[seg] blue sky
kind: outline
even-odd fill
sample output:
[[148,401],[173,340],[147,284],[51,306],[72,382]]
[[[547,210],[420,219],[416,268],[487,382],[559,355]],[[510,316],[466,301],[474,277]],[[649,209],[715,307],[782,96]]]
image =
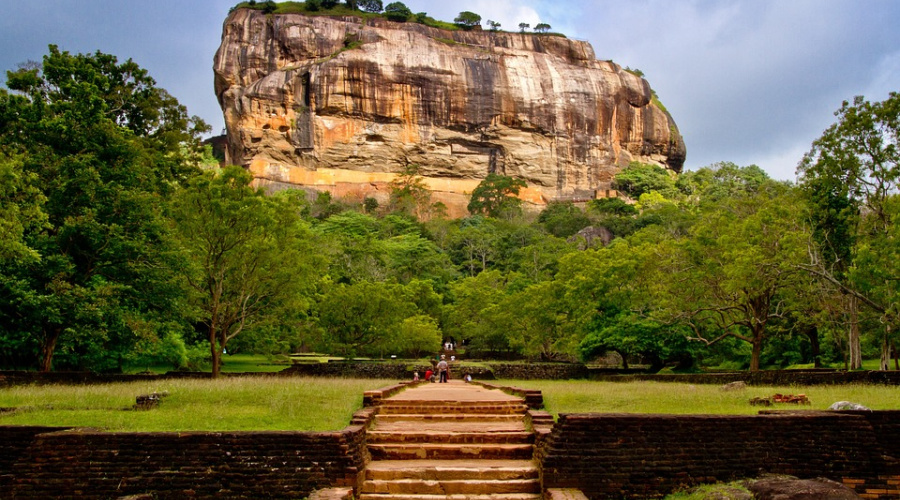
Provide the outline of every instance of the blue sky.
[[[502,24],[504,29],[514,29],[520,22],[552,24],[553,30],[592,43],[597,57],[642,70],[684,134],[688,152],[687,167],[694,169],[719,161],[759,165],[777,179],[793,179],[795,166],[815,138],[834,121],[833,112],[856,94],[879,101],[900,88],[900,1],[893,0],[502,0],[458,0],[451,2],[411,0],[404,2],[415,12],[427,12],[433,17],[451,21],[460,11],[469,10]],[[132,59],[150,72],[157,82],[218,131],[223,129],[222,115],[213,92],[212,58],[220,41],[222,21],[237,0],[0,0],[0,68],[6,70],[28,60],[40,60],[51,42],[70,52],[105,52]]]

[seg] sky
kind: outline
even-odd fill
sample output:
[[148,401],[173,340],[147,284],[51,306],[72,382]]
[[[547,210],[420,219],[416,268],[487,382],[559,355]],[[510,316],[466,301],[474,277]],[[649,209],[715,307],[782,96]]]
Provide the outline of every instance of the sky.
[[[796,166],[813,141],[835,120],[834,113],[844,101],[861,94],[871,101],[881,101],[900,88],[900,0],[458,0],[452,1],[406,0],[411,10],[449,21],[463,11],[472,11],[513,31],[522,22],[551,24],[552,31],[592,43],[597,58],[641,70],[673,117],[687,144],[687,169],[696,169],[721,161],[760,166],[776,179],[794,180]],[[213,90],[212,60],[221,39],[222,23],[236,0],[0,0],[0,69],[7,70],[29,60],[40,61],[50,43],[72,53],[102,52],[116,55],[122,61],[132,58],[193,113],[212,125],[215,135],[224,129],[224,120]]]

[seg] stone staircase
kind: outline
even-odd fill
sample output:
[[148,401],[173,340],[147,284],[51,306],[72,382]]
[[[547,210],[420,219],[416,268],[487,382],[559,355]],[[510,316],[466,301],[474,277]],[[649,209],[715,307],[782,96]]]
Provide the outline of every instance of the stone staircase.
[[383,401],[374,419],[374,425],[367,432],[367,447],[373,460],[367,467],[358,500],[440,500],[537,500],[541,498],[541,486],[538,467],[533,460],[533,433],[526,428],[525,420],[526,406],[520,398],[454,381],[447,384],[425,384]]

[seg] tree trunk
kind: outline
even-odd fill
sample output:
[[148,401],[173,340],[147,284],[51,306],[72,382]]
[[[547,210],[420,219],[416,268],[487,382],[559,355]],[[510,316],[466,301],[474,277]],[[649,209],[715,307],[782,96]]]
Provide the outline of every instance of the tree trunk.
[[622,365],[624,370],[628,370],[629,369],[629,365],[627,359],[627,355],[623,352],[618,350],[614,352],[616,352],[619,354],[622,359]]
[[892,353],[895,364],[895,370],[900,371],[900,353],[897,349],[895,343],[892,341],[891,343]]
[[763,332],[757,331],[758,332],[753,332],[752,349],[750,367],[750,372],[756,372],[760,370],[760,361],[763,337]]
[[889,370],[889,364],[891,357],[891,344],[889,340],[890,330],[890,325],[885,325],[885,330],[882,344],[880,364],[880,370],[885,371]]
[[215,327],[211,326],[210,328],[209,337],[211,349],[212,367],[212,378],[218,378],[220,370],[220,360],[221,352],[217,345],[217,333]]
[[62,328],[59,326],[55,326],[50,328],[46,327],[43,328],[43,336],[41,340],[40,353],[40,371],[45,372],[50,372],[52,368],[52,361],[55,349],[62,332]]
[[815,326],[810,326],[805,332],[810,342],[810,353],[814,363],[814,368],[822,368],[820,357],[821,355],[821,349],[818,334],[818,328]]
[[850,319],[848,344],[850,356],[849,363],[849,369],[853,370],[862,369],[862,364],[858,313],[858,297],[851,295],[849,299]]

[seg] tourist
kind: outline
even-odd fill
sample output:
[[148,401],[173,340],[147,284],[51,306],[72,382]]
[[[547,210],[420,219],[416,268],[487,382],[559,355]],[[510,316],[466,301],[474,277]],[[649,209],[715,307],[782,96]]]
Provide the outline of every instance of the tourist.
[[420,379],[419,375],[417,371],[414,372],[413,381],[416,382],[420,380]]
[[470,374],[468,373],[466,373],[464,379],[466,383],[468,383],[472,381],[472,378]]
[[444,383],[448,382],[449,376],[449,365],[446,360],[443,354],[440,361],[437,366],[439,374],[439,378],[440,378],[439,382]]
[[430,382],[434,382],[434,378],[433,371],[430,369],[428,369],[425,373],[425,380]]

